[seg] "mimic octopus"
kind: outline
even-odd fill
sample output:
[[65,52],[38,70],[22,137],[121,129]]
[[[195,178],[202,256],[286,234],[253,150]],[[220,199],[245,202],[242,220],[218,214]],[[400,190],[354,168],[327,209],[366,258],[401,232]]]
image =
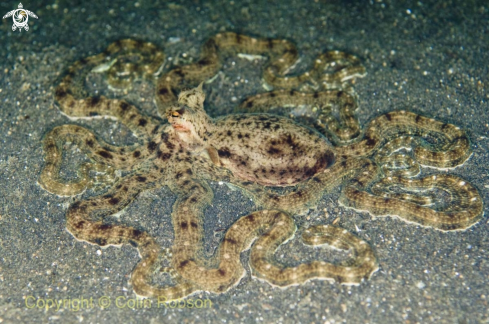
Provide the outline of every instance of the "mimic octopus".
[[[128,39],[114,42],[104,52],[75,62],[56,88],[55,97],[61,111],[71,118],[112,117],[127,126],[138,138],[139,142],[130,146],[118,146],[107,143],[87,128],[72,124],[58,126],[46,134],[43,140],[45,163],[38,182],[44,189],[60,196],[76,196],[91,188],[105,187],[105,192],[72,203],[67,212],[67,229],[76,239],[103,247],[130,244],[137,248],[141,258],[130,278],[135,294],[146,297],[165,296],[166,300],[181,298],[200,291],[223,293],[237,285],[246,273],[239,254],[249,249],[252,275],[273,285],[283,287],[300,284],[312,279],[322,279],[349,285],[358,285],[378,269],[377,259],[369,244],[346,230],[330,224],[311,226],[303,231],[302,240],[310,246],[326,245],[351,252],[351,258],[338,264],[318,260],[293,266],[280,263],[275,256],[276,250],[296,233],[296,225],[291,215],[302,214],[315,206],[324,193],[341,186],[340,203],[345,207],[367,212],[376,217],[395,216],[408,222],[445,231],[465,230],[482,219],[483,202],[477,190],[465,180],[447,173],[420,177],[421,166],[448,169],[462,165],[472,154],[467,134],[458,127],[405,111],[396,111],[374,118],[363,132],[354,114],[357,104],[349,81],[365,75],[365,69],[355,56],[336,51],[325,52],[316,59],[312,69],[302,74],[290,75],[289,71],[298,59],[298,51],[290,41],[278,39],[259,39],[229,32],[217,34],[204,43],[200,59],[194,63],[174,67],[157,78],[156,100],[160,117],[146,115],[124,100],[88,96],[76,80],[83,80],[90,71],[104,64],[108,82],[114,87],[128,87],[135,78],[153,78],[165,59],[164,53],[151,43]],[[263,80],[276,90],[243,99],[241,109],[249,112],[212,119],[205,112],[202,82],[212,78],[221,68],[226,57],[240,53],[267,56],[269,60],[263,71]],[[144,229],[110,223],[110,217],[124,209],[143,191],[167,185],[177,197],[172,214],[174,241],[171,249],[162,249]],[[226,232],[211,258],[203,253],[204,227],[203,210],[212,202],[213,196],[208,180],[222,181],[242,189],[262,209],[238,219]],[[91,161],[79,166],[77,179],[68,182],[60,176],[63,144],[71,141],[75,143]],[[316,119],[306,126],[288,118],[262,112],[275,107],[314,107],[318,113]],[[151,284],[152,275],[157,268],[172,275],[173,283],[165,287]],[[436,191],[445,191],[448,201],[440,204]],[[297,89],[305,85],[318,91],[306,92]],[[170,264],[166,267],[160,265],[165,258]],[[339,119],[333,112],[337,107]]]

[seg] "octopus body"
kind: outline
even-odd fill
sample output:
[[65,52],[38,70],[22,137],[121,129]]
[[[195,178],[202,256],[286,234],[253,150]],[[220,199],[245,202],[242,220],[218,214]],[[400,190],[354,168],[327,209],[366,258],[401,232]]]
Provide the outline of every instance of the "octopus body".
[[[288,71],[298,58],[296,47],[288,41],[275,39],[258,39],[233,33],[221,33],[209,39],[203,46],[201,58],[195,63],[171,69],[158,78],[156,94],[160,117],[144,115],[134,106],[122,100],[88,96],[77,84],[76,77],[83,79],[94,67],[112,62],[107,70],[108,82],[114,87],[128,86],[136,77],[151,77],[164,62],[164,54],[152,44],[131,40],[124,40],[111,44],[105,52],[74,62],[57,88],[55,96],[61,110],[71,118],[109,116],[120,121],[138,136],[139,142],[131,146],[115,146],[105,142],[88,129],[72,124],[55,127],[44,137],[45,164],[38,181],[43,188],[62,197],[82,194],[87,188],[106,187],[106,192],[72,203],[67,212],[67,229],[76,239],[101,246],[131,244],[139,250],[141,260],[130,277],[135,294],[146,297],[163,296],[168,300],[181,298],[199,291],[223,293],[235,286],[246,273],[239,256],[242,251],[250,249],[250,263],[253,276],[280,287],[301,284],[312,279],[322,279],[345,284],[356,285],[369,278],[379,267],[372,249],[365,241],[343,229],[332,225],[311,226],[303,231],[302,240],[309,245],[326,245],[351,252],[351,258],[340,265],[318,260],[292,267],[280,263],[274,255],[278,247],[294,235],[296,226],[291,214],[300,214],[314,206],[324,193],[341,186],[340,203],[346,207],[368,212],[375,216],[395,216],[409,222],[445,231],[464,230],[477,223],[482,217],[483,204],[477,190],[462,178],[447,174],[420,177],[421,166],[448,169],[464,164],[471,154],[470,144],[464,131],[456,126],[404,111],[396,111],[377,117],[362,131],[355,116],[356,102],[347,81],[365,75],[365,70],[354,56],[335,51],[319,55],[312,70],[300,75],[287,75]],[[239,53],[269,55],[269,63],[264,69],[263,79],[277,90],[246,98],[240,108],[251,112],[212,119],[205,113],[202,83],[218,72],[225,57]],[[164,251],[145,230],[110,223],[109,216],[121,211],[143,191],[167,185],[178,197],[173,206],[172,221],[175,237],[172,248]],[[203,251],[203,211],[214,199],[207,180],[225,181],[244,190],[262,209],[239,219],[227,231],[213,256],[208,258]],[[75,142],[91,161],[79,167],[77,180],[67,181],[60,176],[63,143]],[[306,127],[288,118],[262,113],[271,107],[304,106],[315,107],[319,113],[316,120]],[[157,268],[170,274],[176,283],[172,286],[151,285],[151,275]],[[312,92],[294,90],[306,84],[323,90]],[[439,190],[445,191],[448,202],[440,203],[435,193]],[[135,54],[141,61],[126,63],[122,57]],[[339,107],[339,121],[334,116],[333,107]],[[167,267],[160,266],[164,258],[171,264]],[[332,74],[325,71],[332,65],[336,66]],[[276,191],[272,187],[286,187],[286,191]]]
[[204,110],[203,104],[205,97],[200,85],[199,88],[182,92],[179,97],[179,106],[171,107],[167,112],[167,117],[181,143],[189,150],[196,152],[201,151],[209,157],[215,165],[223,167],[231,171],[235,177],[267,186],[287,186],[294,185],[309,178],[334,163],[334,155],[330,145],[316,132],[298,124],[291,119],[267,114],[243,114],[226,116],[215,121],[208,117]]

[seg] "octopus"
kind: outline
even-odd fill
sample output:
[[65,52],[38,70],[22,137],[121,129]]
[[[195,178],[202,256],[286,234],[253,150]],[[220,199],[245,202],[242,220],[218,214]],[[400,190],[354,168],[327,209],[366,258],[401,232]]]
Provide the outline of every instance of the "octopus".
[[[69,206],[66,216],[66,228],[77,240],[103,247],[129,244],[137,248],[141,259],[133,271],[130,280],[135,294],[144,297],[164,296],[168,300],[183,298],[197,292],[226,293],[247,274],[239,254],[250,249],[249,263],[253,277],[279,287],[297,286],[315,278],[347,285],[358,285],[369,278],[380,266],[371,246],[359,237],[333,224],[314,225],[302,230],[302,240],[306,245],[331,247],[349,252],[349,259],[336,263],[316,260],[291,266],[279,261],[275,254],[278,248],[293,237],[297,230],[293,215],[302,215],[317,205],[320,198],[337,187],[341,188],[339,201],[342,206],[380,217],[392,216],[408,222],[442,231],[463,231],[482,219],[483,203],[476,188],[460,177],[446,173],[422,176],[423,167],[447,170],[463,165],[471,155],[470,142],[465,132],[457,126],[405,111],[395,111],[376,117],[362,130],[355,115],[357,104],[351,82],[367,73],[357,57],[342,52],[328,51],[317,57],[311,70],[301,74],[288,73],[299,57],[295,45],[288,40],[255,38],[230,32],[216,34],[204,43],[200,59],[196,62],[172,68],[156,77],[165,59],[165,54],[152,43],[128,39],[114,42],[102,53],[82,59],[71,65],[55,90],[55,98],[62,113],[73,119],[110,117],[128,127],[139,140],[136,144],[123,146],[111,145],[85,127],[70,123],[55,127],[43,137],[45,162],[38,182],[44,189],[59,196],[78,196],[90,188],[94,191],[90,197],[76,200]],[[269,57],[263,71],[263,81],[275,90],[244,98],[240,106],[244,112],[212,119],[205,111],[203,83],[219,73],[226,58],[237,54]],[[146,230],[112,222],[110,216],[122,212],[141,192],[167,185],[177,197],[171,215],[174,234],[173,248],[163,249]],[[239,188],[253,199],[259,210],[238,219],[226,232],[212,256],[204,254],[204,209],[214,200],[209,181],[222,181]],[[108,84],[115,88],[128,88],[136,78],[156,79],[155,95],[159,116],[149,116],[125,100],[88,95],[81,84],[90,72],[101,67],[106,72]],[[76,180],[65,180],[60,173],[64,144],[74,142],[90,160],[78,167]],[[318,114],[308,122],[299,122],[294,119],[270,113],[272,108],[311,107]],[[171,276],[173,282],[165,286],[152,284],[152,276],[158,270]]]

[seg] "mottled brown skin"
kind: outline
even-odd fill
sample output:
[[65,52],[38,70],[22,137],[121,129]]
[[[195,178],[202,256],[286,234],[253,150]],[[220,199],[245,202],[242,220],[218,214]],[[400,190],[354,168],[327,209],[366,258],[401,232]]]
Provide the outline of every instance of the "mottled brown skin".
[[179,105],[168,110],[167,117],[180,139],[190,150],[206,152],[214,163],[229,170],[238,178],[245,181],[250,181],[267,186],[291,186],[312,177],[334,163],[334,154],[332,148],[320,134],[299,124],[287,118],[267,114],[229,115],[214,121],[205,114],[203,104],[205,97],[201,87],[183,92],[179,95]]
[[[165,56],[154,44],[131,40],[114,41],[104,52],[75,62],[56,89],[55,97],[61,111],[70,118],[109,116],[124,124],[137,136],[138,142],[130,147],[107,144],[87,128],[71,124],[55,127],[43,138],[45,162],[38,183],[47,191],[62,196],[74,196],[101,183],[108,191],[75,202],[68,208],[66,228],[76,239],[100,246],[130,244],[138,249],[141,260],[132,273],[130,283],[139,296],[164,296],[168,300],[181,298],[200,291],[223,293],[239,283],[246,271],[239,254],[251,249],[249,265],[253,276],[280,287],[302,284],[312,279],[322,279],[354,286],[369,278],[378,268],[377,260],[371,248],[365,241],[336,226],[312,226],[304,231],[303,242],[309,245],[327,245],[350,251],[351,258],[343,263],[335,264],[317,260],[292,266],[275,257],[278,248],[295,234],[297,225],[289,213],[300,213],[315,206],[324,193],[341,186],[340,203],[346,207],[368,212],[377,217],[394,216],[408,222],[445,231],[465,230],[478,222],[483,216],[483,202],[476,188],[462,178],[444,173],[419,178],[420,166],[447,169],[462,165],[471,154],[470,143],[465,132],[458,127],[405,111],[394,111],[373,119],[363,133],[354,112],[357,106],[354,96],[343,87],[346,81],[365,75],[365,70],[354,56],[334,51],[317,56],[313,69],[300,75],[286,75],[299,56],[296,47],[287,40],[259,39],[234,33],[218,33],[204,44],[200,60],[188,65],[176,67],[159,76],[156,89],[158,108],[171,124],[165,124],[161,118],[143,115],[138,108],[122,100],[101,97],[87,97],[82,88],[76,86],[76,75],[82,78],[97,65],[118,60],[120,56],[137,54],[140,64],[114,63],[108,71],[108,82],[115,86],[125,86],[136,78],[155,75]],[[202,110],[204,98],[201,87],[181,92],[186,85],[194,86],[212,77],[222,67],[223,57],[238,53],[267,55],[270,60],[263,73],[264,81],[279,89],[243,100],[245,108],[255,112],[274,107],[305,106],[318,108],[319,116],[315,126],[332,142],[332,146],[316,133],[287,119],[266,114],[254,115],[236,115],[213,120]],[[154,238],[143,230],[111,222],[109,216],[124,210],[142,191],[167,185],[177,197],[172,210],[173,247],[162,251]],[[243,189],[262,210],[242,217],[227,230],[213,256],[204,253],[204,211],[212,203],[213,195],[207,180],[228,182]],[[65,142],[75,143],[90,160],[79,168],[77,180],[67,181],[59,175]],[[158,269],[169,273],[176,283],[170,287],[151,284],[151,275]],[[305,84],[324,88],[310,93],[293,90]],[[421,140],[432,134],[444,140],[428,146]],[[436,192],[444,191],[447,202],[438,207]],[[288,189],[281,193],[267,187],[287,185]],[[171,263],[167,268],[157,267],[164,257]],[[341,67],[333,73],[324,73],[328,67]],[[338,120],[332,111],[338,106]],[[123,80],[115,80],[121,75],[128,76]]]

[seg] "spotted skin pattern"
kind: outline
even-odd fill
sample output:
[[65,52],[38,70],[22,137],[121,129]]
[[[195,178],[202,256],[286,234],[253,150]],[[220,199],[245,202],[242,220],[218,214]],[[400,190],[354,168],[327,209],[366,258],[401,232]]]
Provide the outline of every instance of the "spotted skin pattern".
[[[338,264],[317,261],[291,266],[280,263],[275,256],[277,248],[294,236],[297,228],[291,214],[300,214],[315,206],[323,194],[341,185],[340,203],[346,207],[368,212],[376,217],[395,216],[405,221],[445,231],[466,230],[482,218],[483,205],[478,190],[462,179],[447,173],[419,178],[420,166],[448,169],[462,165],[471,155],[469,139],[460,128],[405,111],[395,111],[376,118],[362,131],[354,114],[356,107],[355,95],[346,83],[366,73],[356,57],[336,51],[321,54],[310,71],[299,75],[286,74],[298,58],[298,51],[290,41],[275,39],[258,39],[233,33],[221,33],[211,38],[204,44],[201,57],[196,63],[175,67],[157,78],[156,97],[161,118],[145,115],[124,100],[88,96],[80,83],[95,67],[105,63],[108,83],[113,87],[127,87],[136,78],[153,76],[164,61],[164,54],[152,44],[133,40],[124,40],[113,43],[104,52],[75,62],[57,87],[55,96],[61,111],[71,118],[112,117],[128,127],[140,140],[132,146],[111,146],[85,127],[71,124],[56,127],[44,136],[45,163],[38,182],[44,189],[60,196],[74,196],[101,185],[106,188],[105,192],[73,203],[67,211],[67,230],[78,240],[105,247],[130,244],[138,249],[141,259],[132,274],[130,281],[136,294],[145,297],[163,296],[168,300],[181,298],[200,291],[223,293],[237,285],[246,273],[239,254],[249,249],[252,275],[275,286],[284,287],[301,284],[311,279],[321,279],[348,285],[357,285],[371,276],[379,267],[372,248],[365,241],[343,229],[332,225],[311,226],[303,231],[304,244],[315,246],[325,245],[350,252],[350,259]],[[265,81],[277,90],[244,99],[240,107],[251,112],[212,119],[205,113],[202,83],[220,71],[224,57],[239,53],[269,56],[263,75]],[[178,197],[171,212],[175,238],[171,249],[162,249],[147,232],[129,226],[112,224],[108,217],[121,211],[143,191],[167,185]],[[238,219],[226,232],[215,253],[210,257],[203,253],[204,223],[203,210],[212,203],[213,195],[208,180],[224,181],[242,189],[263,209]],[[67,142],[74,142],[91,161],[80,166],[76,180],[67,181],[60,176],[63,146]],[[310,129],[288,118],[262,113],[272,107],[308,106],[317,108],[318,117]],[[159,286],[151,284],[152,274],[158,269],[173,276],[173,285]],[[436,189],[448,193],[448,202],[437,204]],[[294,90],[304,84],[316,86],[320,90],[312,93]],[[339,119],[334,118],[333,107],[339,107]],[[160,266],[165,258],[171,264],[167,267]],[[337,67],[331,74],[325,71],[331,66]],[[281,193],[272,187],[286,187]],[[428,142],[428,135],[437,140]]]

